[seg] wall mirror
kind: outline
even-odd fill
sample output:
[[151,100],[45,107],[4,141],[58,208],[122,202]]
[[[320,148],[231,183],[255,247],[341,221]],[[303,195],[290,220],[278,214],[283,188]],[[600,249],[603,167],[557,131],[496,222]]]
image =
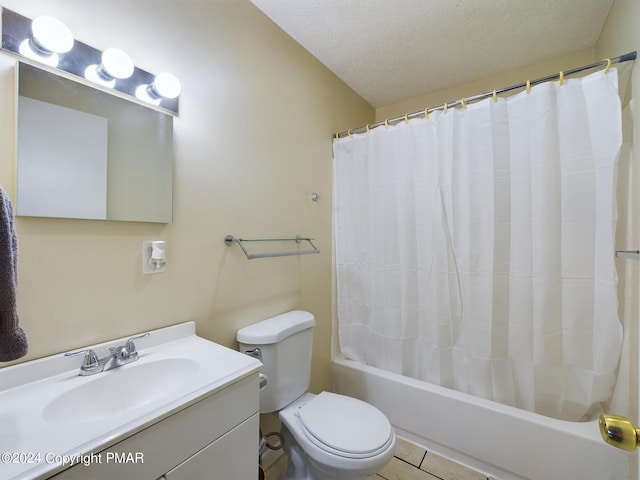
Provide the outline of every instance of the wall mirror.
[[170,223],[172,218],[173,117],[169,115],[21,62],[17,62],[18,101],[17,203],[16,214],[22,216],[94,219]]

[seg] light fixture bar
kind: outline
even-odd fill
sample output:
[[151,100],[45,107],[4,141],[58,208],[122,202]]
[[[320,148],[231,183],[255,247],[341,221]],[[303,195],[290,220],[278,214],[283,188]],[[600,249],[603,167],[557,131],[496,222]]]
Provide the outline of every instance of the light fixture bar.
[[[32,41],[32,21],[28,18],[1,6],[2,10],[2,49],[20,57],[28,57],[33,63],[38,62],[51,68],[63,71],[74,76],[85,79],[86,70],[93,65],[95,70],[101,66],[105,67],[101,51],[79,41],[75,40],[70,51],[58,55],[57,64],[47,63],[44,57],[40,58],[26,55],[20,51],[20,43]],[[160,97],[151,102],[142,101],[136,97],[136,90],[138,86],[143,85],[148,86],[154,83],[156,76],[134,66],[131,75],[127,78],[119,78],[129,71],[122,73],[120,71],[108,73],[109,66],[103,71],[96,72],[97,77],[104,81],[100,82],[94,79],[91,83],[106,91],[116,91],[135,100],[136,102],[173,115],[179,115],[179,97],[172,98]],[[105,71],[113,78],[105,81]],[[120,56],[120,66],[122,67],[122,57]]]

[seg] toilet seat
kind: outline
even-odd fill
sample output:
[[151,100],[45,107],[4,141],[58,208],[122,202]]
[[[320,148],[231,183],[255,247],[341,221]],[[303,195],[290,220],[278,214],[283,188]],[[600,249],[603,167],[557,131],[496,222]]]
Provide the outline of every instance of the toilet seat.
[[316,446],[329,453],[343,457],[356,459],[373,457],[387,449],[394,439],[393,431],[387,418],[377,409],[369,404],[354,398],[327,392],[322,392],[307,402],[299,406],[296,413],[305,436]]

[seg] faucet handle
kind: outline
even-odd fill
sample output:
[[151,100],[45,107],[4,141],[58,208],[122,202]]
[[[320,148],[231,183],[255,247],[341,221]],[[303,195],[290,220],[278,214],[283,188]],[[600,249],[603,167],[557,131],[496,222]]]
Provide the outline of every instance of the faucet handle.
[[124,346],[124,347],[130,356],[137,352],[134,342],[134,340],[135,340],[148,337],[151,333],[147,332],[146,333],[132,337],[128,339]]
[[73,352],[69,352],[65,353],[65,356],[76,356],[81,354],[85,354],[81,367],[83,369],[91,368],[96,366],[100,363],[97,355],[94,350],[90,349],[86,349],[81,351]]

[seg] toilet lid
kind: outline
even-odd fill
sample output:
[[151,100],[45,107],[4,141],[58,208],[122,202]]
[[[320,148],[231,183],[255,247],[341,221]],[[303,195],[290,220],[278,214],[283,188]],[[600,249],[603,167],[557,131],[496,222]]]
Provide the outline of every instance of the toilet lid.
[[371,405],[357,399],[327,392],[322,392],[299,408],[298,415],[307,436],[318,446],[339,455],[350,457],[362,457],[373,456],[388,446],[393,436],[391,426],[387,418],[377,409]]

